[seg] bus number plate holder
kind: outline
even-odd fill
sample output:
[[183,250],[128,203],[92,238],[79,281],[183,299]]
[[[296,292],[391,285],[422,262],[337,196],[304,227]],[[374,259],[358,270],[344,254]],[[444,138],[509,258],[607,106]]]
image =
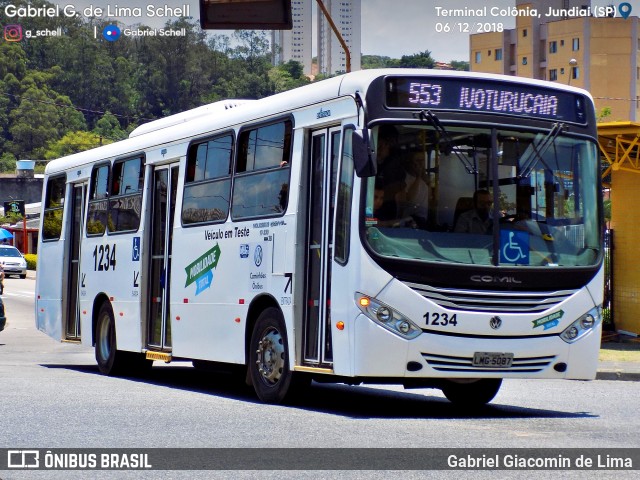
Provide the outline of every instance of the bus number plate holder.
[[513,353],[484,352],[475,352],[474,355],[472,364],[474,367],[497,368],[511,368],[513,361]]

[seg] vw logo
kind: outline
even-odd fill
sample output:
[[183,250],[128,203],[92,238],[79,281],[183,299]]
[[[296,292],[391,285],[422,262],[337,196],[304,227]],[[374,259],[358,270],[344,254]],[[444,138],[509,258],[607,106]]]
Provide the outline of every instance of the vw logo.
[[263,257],[263,253],[262,248],[259,244],[255,249],[254,256],[254,262],[257,267],[261,265]]
[[500,317],[496,316],[490,319],[489,324],[492,329],[496,330],[500,328],[502,324],[502,321]]

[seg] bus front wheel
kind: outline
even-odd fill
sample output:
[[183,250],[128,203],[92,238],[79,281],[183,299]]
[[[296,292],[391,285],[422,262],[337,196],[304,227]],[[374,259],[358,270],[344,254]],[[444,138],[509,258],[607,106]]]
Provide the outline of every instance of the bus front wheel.
[[252,385],[259,399],[266,403],[281,403],[287,394],[291,385],[292,373],[289,368],[289,359],[286,328],[281,312],[276,308],[271,307],[264,310],[259,316],[253,329],[249,346],[249,370]]
[[116,336],[114,316],[110,304],[104,303],[99,310],[96,326],[95,356],[100,372],[109,376],[117,375],[122,371],[123,363],[123,352],[119,352],[116,347]]
[[465,408],[479,407],[488,403],[497,395],[502,383],[502,379],[481,379],[470,381],[448,381],[441,389],[448,400],[458,406]]

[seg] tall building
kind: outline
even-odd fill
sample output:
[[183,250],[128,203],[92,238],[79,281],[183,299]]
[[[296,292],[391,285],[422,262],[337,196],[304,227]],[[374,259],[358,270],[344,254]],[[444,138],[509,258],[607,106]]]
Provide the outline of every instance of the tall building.
[[312,21],[312,6],[316,0],[291,0],[293,30],[272,31],[272,45],[275,65],[281,64],[293,60],[300,62],[304,67],[304,71],[307,75],[312,73],[312,60],[313,56],[312,43],[313,34]]
[[[603,5],[593,5],[587,0],[518,0],[514,3],[521,14],[516,17],[516,28],[501,32],[470,35],[470,71],[507,74],[552,81],[585,88],[593,95],[598,110],[608,107],[612,110],[607,120],[639,121],[640,117],[640,46],[638,17],[605,17],[592,15],[593,9]],[[540,16],[527,14],[536,9]]]
[[[341,34],[350,51],[351,59],[351,70],[355,71],[361,69],[361,0],[324,0],[324,5],[330,13],[334,23]],[[319,73],[330,74],[345,72],[347,67],[345,52],[335,35],[330,25],[318,6],[318,42],[317,46],[318,68]]]

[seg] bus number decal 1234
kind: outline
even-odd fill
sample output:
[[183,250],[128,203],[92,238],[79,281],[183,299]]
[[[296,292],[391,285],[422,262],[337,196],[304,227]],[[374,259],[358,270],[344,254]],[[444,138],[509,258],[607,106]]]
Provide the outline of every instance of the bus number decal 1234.
[[115,270],[116,266],[116,245],[111,245],[108,244],[104,245],[100,245],[95,247],[93,252],[94,264],[94,271],[109,271],[110,269]]
[[457,326],[457,314],[450,315],[447,313],[434,313],[428,312],[423,316],[426,320],[426,325],[439,326]]

